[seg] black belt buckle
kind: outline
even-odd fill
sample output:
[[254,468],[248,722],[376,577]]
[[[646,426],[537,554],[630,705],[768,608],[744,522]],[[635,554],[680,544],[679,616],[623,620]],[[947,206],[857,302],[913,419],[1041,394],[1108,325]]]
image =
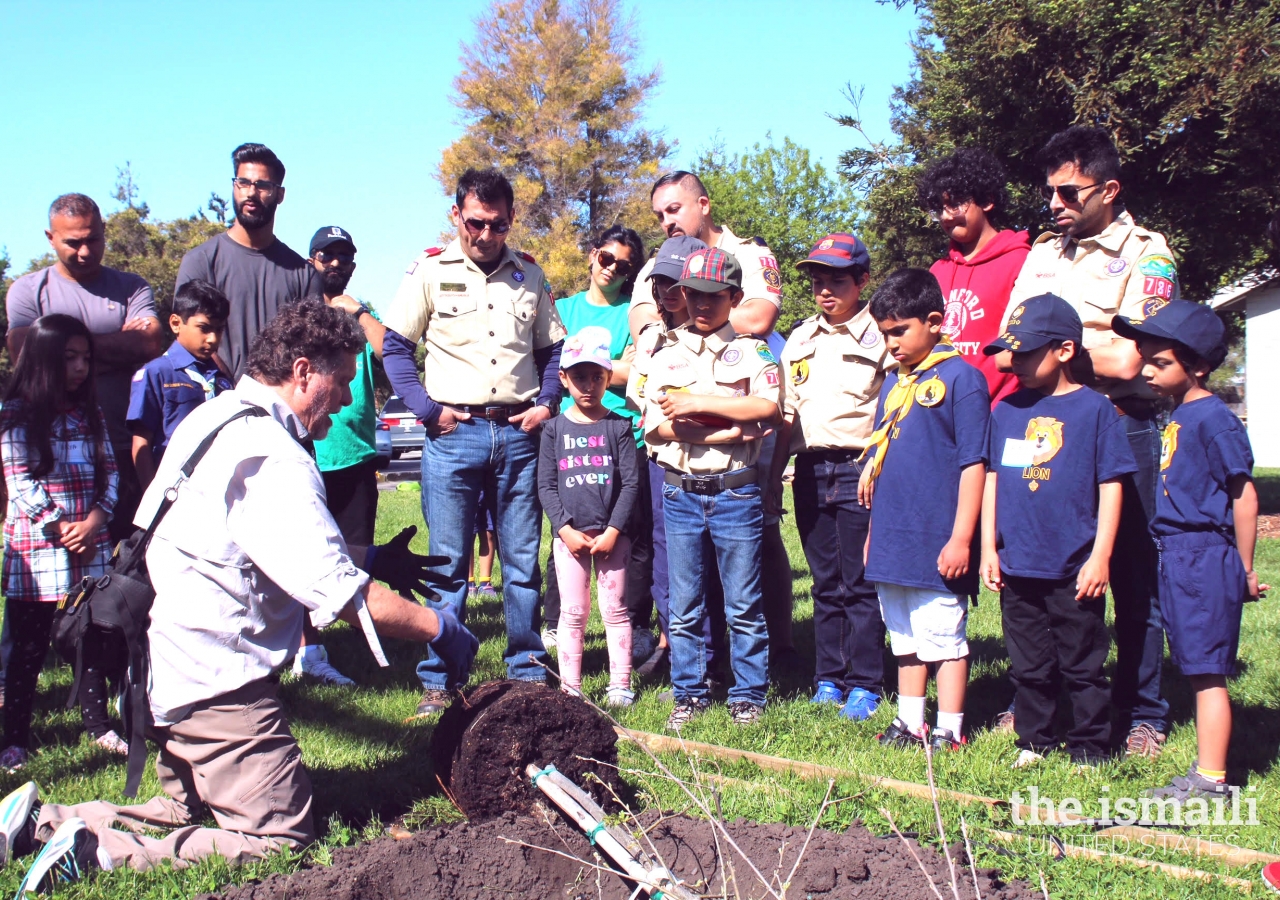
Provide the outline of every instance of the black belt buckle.
[[716,483],[718,476],[694,476],[685,474],[682,478],[682,490],[694,494],[709,495],[719,492]]

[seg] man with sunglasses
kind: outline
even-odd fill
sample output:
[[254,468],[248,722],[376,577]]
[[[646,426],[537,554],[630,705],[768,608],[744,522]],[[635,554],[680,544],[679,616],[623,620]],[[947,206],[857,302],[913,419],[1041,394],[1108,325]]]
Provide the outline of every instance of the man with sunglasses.
[[214,284],[230,301],[231,310],[218,359],[235,381],[243,373],[252,341],[285,303],[306,297],[319,297],[322,291],[321,278],[314,266],[273,235],[276,209],[285,199],[285,167],[273,151],[262,144],[244,143],[233,151],[232,201],[235,217],[231,228],[186,253],[180,265],[174,291],[195,278]]
[[[427,427],[423,453],[422,502],[432,554],[447,557],[438,604],[464,618],[468,583],[466,567],[482,490],[495,499],[497,543],[501,561],[507,640],[505,658],[510,679],[545,681],[546,653],[538,635],[541,517],[535,474],[541,426],[560,405],[559,356],[565,333],[543,273],[532,258],[505,245],[514,219],[513,188],[498,170],[471,170],[460,176],[450,217],[458,236],[444,248],[430,247],[412,262],[385,316],[384,365],[394,390]],[[416,715],[431,716],[443,711],[459,684],[450,682],[445,662],[432,650],[416,672],[425,690]],[[415,349],[421,339],[427,347],[422,381],[415,365]]]
[[[1078,312],[1085,328],[1083,344],[1092,367],[1093,386],[1110,398],[1122,416],[1139,472],[1126,478],[1121,523],[1112,559],[1111,586],[1115,604],[1117,663],[1113,679],[1113,704],[1120,718],[1118,733],[1126,733],[1125,754],[1151,758],[1159,756],[1167,733],[1168,707],[1160,686],[1165,637],[1156,592],[1157,554],[1147,528],[1155,503],[1160,454],[1156,399],[1141,376],[1142,362],[1134,342],[1117,336],[1110,326],[1116,314],[1140,320],[1180,297],[1175,259],[1163,236],[1138,226],[1120,201],[1119,155],[1106,130],[1075,125],[1053,136],[1039,154],[1047,176],[1041,191],[1060,230],[1043,234],[1036,240],[1014,286],[1004,322],[1021,314],[1023,300],[1048,292],[1063,297]],[[1006,351],[998,364],[1007,370],[1012,355]]]

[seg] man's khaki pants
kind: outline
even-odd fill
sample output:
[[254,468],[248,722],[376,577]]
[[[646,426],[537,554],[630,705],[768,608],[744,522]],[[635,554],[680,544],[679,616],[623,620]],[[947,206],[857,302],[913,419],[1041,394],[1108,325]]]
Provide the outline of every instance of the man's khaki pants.
[[[289,847],[299,849],[315,839],[311,810],[312,787],[278,699],[276,683],[262,680],[197,705],[183,721],[164,729],[156,770],[167,797],[157,797],[142,805],[122,807],[98,800],[65,807],[47,803],[41,808],[36,831],[37,840],[48,841],[59,824],[70,817],[82,817],[98,838],[100,855],[108,855],[113,867],[128,866],[143,871],[168,858],[179,866],[218,854],[237,864]],[[219,828],[192,825],[208,810]],[[176,828],[163,838],[145,836],[140,832]]]

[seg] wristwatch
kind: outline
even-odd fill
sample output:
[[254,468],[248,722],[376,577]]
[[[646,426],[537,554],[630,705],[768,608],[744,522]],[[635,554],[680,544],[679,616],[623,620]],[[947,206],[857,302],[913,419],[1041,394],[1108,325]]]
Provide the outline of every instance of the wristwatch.
[[357,321],[363,314],[372,314],[368,306],[362,303],[361,303],[352,314]]

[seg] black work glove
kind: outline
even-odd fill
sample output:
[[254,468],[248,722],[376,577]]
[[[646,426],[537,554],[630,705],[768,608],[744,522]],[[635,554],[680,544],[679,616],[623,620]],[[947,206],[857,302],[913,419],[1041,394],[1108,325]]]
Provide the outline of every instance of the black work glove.
[[449,561],[448,557],[417,554],[409,549],[409,544],[417,531],[416,526],[408,526],[388,543],[369,547],[367,552],[364,569],[374,578],[385,583],[393,590],[402,595],[409,596],[416,592],[429,599],[435,599],[439,596],[432,588],[447,582],[446,576],[431,571],[431,567],[446,565]]

